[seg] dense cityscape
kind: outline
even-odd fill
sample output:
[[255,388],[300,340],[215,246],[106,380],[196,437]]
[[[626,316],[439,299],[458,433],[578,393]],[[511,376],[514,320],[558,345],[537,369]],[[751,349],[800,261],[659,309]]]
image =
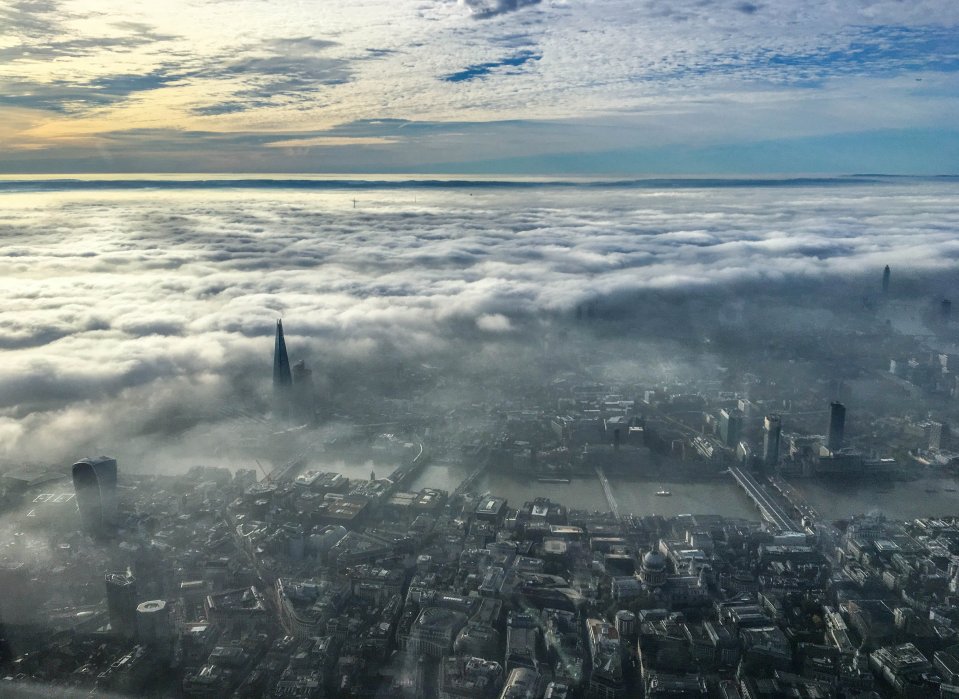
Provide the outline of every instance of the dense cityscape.
[[[898,333],[881,319],[891,302],[888,265],[875,294],[854,308],[858,321],[812,340],[818,367],[840,362],[812,384],[762,372],[780,361],[794,366],[808,349],[786,340],[762,347],[754,357],[721,331],[709,339],[744,362],[698,380],[642,385],[597,379],[581,356],[545,349],[537,394],[512,379],[515,395],[493,402],[480,399],[431,415],[412,389],[405,400],[375,398],[354,416],[363,428],[332,437],[318,428],[326,420],[306,361],[291,362],[282,322],[275,324],[270,425],[279,459],[256,468],[191,467],[172,476],[134,470],[106,455],[80,459],[70,469],[29,467],[2,474],[5,538],[0,552],[3,694],[12,696],[351,697],[510,698],[717,697],[722,699],[959,696],[959,522],[945,511],[901,520],[874,510],[830,517],[804,495],[810,482],[845,491],[864,481],[883,482],[892,493],[932,474],[944,485],[926,489],[929,496],[953,498],[957,459],[953,434],[959,356],[933,348],[954,333],[948,299],[931,306],[924,336]],[[632,511],[621,503],[628,484],[665,505],[696,483],[716,489],[733,486],[752,517]],[[542,495],[519,501],[485,487],[495,472],[576,499],[577,482],[598,482],[606,507],[590,509]],[[899,411],[890,415],[880,402],[856,415],[844,403],[854,381],[878,381]],[[597,302],[575,308],[570,325],[601,334],[602,323],[618,323],[617,312]],[[370,466],[368,478],[314,467],[338,459]],[[448,490],[429,483],[431,467],[462,474]]]
[[959,0],[0,0],[0,699],[959,699],[959,308]]

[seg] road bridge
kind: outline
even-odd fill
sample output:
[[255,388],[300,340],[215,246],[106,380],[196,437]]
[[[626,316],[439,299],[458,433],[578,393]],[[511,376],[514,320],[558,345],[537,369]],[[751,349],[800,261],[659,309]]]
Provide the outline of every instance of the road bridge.
[[764,519],[784,532],[789,531],[801,531],[800,527],[792,520],[784,509],[766,489],[750,474],[737,467],[732,467],[728,470],[758,508]]
[[808,504],[803,497],[781,478],[772,476],[768,479],[771,486],[782,495],[783,499],[789,504],[802,519],[811,523],[818,523],[822,518],[818,511]]
[[454,499],[465,494],[471,490],[474,486],[486,472],[489,468],[489,460],[486,460],[472,472],[459,485],[451,494],[450,499]]

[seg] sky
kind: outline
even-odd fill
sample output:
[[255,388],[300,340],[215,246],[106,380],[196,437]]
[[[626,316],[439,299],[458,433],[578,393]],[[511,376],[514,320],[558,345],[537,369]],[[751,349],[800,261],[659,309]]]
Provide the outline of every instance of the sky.
[[209,172],[478,173],[573,175],[848,173],[956,174],[959,160],[959,4],[952,0],[468,0],[168,0],[146,3],[112,0],[0,0],[0,173]]
[[[591,303],[631,309],[634,321],[605,324],[585,340],[592,361],[605,351],[638,368],[702,360],[704,335],[727,323],[739,335],[764,343],[784,325],[810,336],[838,323],[833,308],[878,292],[883,265],[892,264],[892,298],[930,305],[955,288],[959,219],[954,180],[914,183],[664,189],[515,188],[330,190],[184,189],[165,191],[53,191],[0,193],[0,353],[0,463],[67,463],[87,452],[120,456],[125,468],[153,467],[162,456],[184,468],[195,463],[218,464],[215,451],[237,445],[236,463],[252,465],[246,439],[268,429],[274,320],[283,317],[291,359],[308,361],[325,412],[347,410],[330,402],[331,392],[392,397],[386,378],[437,367],[443,384],[466,404],[501,378],[531,377],[542,363],[544,339],[564,348],[574,341],[560,332],[579,327],[575,310]],[[765,312],[758,336],[738,317]],[[639,380],[620,371],[614,381]]]

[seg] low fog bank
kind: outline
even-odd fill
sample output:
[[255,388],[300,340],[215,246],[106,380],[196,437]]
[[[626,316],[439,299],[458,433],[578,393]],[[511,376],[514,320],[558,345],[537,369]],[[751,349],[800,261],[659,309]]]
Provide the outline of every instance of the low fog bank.
[[[354,210],[351,193],[286,192],[5,194],[0,251],[0,458],[5,466],[62,464],[88,452],[114,453],[130,469],[174,471],[200,463],[251,468],[257,459],[277,461],[320,441],[349,436],[396,405],[437,414],[476,402],[523,397],[564,371],[637,384],[713,375],[719,368],[791,354],[828,362],[843,350],[822,341],[822,333],[895,331],[907,319],[926,332],[942,299],[956,296],[959,214],[956,185],[616,192],[586,190],[467,192],[363,192]],[[280,440],[270,414],[273,327],[282,316],[292,360],[304,359],[313,371],[320,431]],[[879,290],[884,264],[893,267],[890,293]],[[814,364],[794,368],[799,373],[816,374]]]

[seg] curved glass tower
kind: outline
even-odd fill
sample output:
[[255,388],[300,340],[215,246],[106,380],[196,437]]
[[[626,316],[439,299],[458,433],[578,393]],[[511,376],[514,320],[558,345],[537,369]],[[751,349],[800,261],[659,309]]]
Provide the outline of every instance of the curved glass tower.
[[116,525],[117,507],[117,463],[115,459],[103,456],[80,460],[72,466],[72,474],[77,503],[84,529],[93,535],[100,536],[106,535]]

